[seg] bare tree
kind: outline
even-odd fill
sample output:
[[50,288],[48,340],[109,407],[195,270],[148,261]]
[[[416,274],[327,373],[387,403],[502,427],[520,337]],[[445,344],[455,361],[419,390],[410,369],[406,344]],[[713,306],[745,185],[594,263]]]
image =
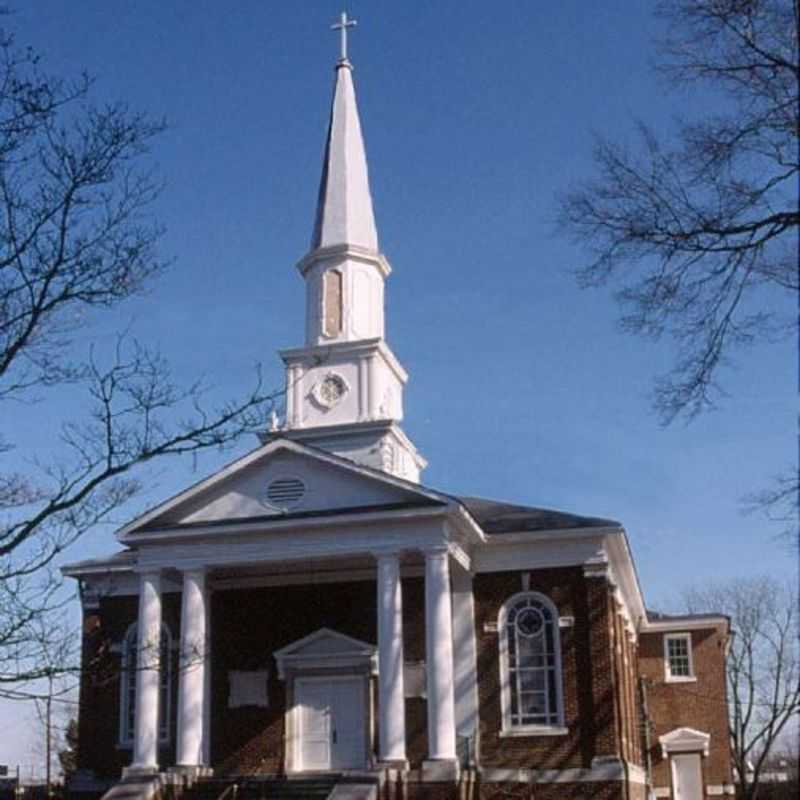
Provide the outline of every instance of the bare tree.
[[[85,76],[70,82],[43,73],[36,55],[16,47],[11,35],[0,32],[0,400],[4,407],[0,432],[0,673],[0,693],[20,680],[52,675],[52,655],[65,635],[61,620],[49,614],[63,602],[53,560],[88,530],[104,522],[141,489],[137,468],[156,459],[231,445],[245,432],[262,429],[276,397],[263,389],[259,375],[247,395],[213,408],[204,406],[202,382],[180,389],[171,378],[167,363],[157,352],[121,338],[109,359],[81,352],[81,334],[99,309],[111,309],[142,290],[166,267],[155,251],[162,231],[149,210],[160,188],[147,163],[147,150],[164,125],[119,105],[92,105],[92,81]],[[63,392],[85,385],[91,399],[91,410],[85,419],[68,421],[61,432],[65,458],[24,470],[17,455],[21,443],[14,440],[14,403],[41,402],[41,415],[54,415]]]
[[795,591],[768,577],[741,579],[688,592],[685,600],[689,613],[710,608],[730,616],[733,636],[727,660],[727,684],[733,765],[740,785],[740,797],[750,800],[758,800],[761,775],[770,757],[783,744],[782,737],[792,719],[800,713],[800,654],[798,650],[798,599]]
[[656,386],[655,405],[665,423],[681,414],[692,416],[713,405],[718,393],[718,373],[735,347],[785,333],[788,320],[775,316],[776,297],[797,295],[798,176],[799,92],[798,30],[800,4],[791,0],[665,0],[659,11],[671,23],[659,70],[675,88],[697,83],[720,103],[705,119],[681,122],[675,140],[665,144],[649,126],[640,124],[640,146],[634,153],[601,138],[596,143],[595,158],[598,175],[563,197],[559,216],[566,231],[593,251],[593,257],[579,273],[583,285],[596,286],[620,278],[619,298],[625,310],[623,324],[629,331],[657,338],[667,333],[676,339],[680,352],[673,369]]

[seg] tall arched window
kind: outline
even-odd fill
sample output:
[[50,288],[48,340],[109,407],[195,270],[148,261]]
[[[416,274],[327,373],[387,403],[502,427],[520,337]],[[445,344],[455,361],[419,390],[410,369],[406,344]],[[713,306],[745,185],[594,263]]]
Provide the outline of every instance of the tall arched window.
[[512,733],[547,733],[564,724],[558,613],[552,602],[546,596],[533,592],[524,592],[513,596],[502,606],[499,617],[501,696],[503,730]]
[[[137,647],[138,625],[134,622],[128,629],[124,639],[122,651],[120,694],[120,743],[128,745],[134,742],[137,679]],[[166,624],[162,623],[161,628],[159,715],[159,740],[163,743],[170,741],[170,733],[172,669],[171,656],[171,634]]]

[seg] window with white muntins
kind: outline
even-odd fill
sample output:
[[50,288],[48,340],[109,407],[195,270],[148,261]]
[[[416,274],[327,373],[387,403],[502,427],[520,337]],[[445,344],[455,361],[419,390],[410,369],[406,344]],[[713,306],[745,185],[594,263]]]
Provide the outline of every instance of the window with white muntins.
[[691,633],[681,633],[679,634],[665,634],[664,639],[665,671],[665,680],[669,682],[694,681],[695,677],[693,669],[692,656]]
[[[128,629],[124,639],[122,653],[120,695],[120,722],[119,743],[124,746],[132,746],[134,741],[137,682],[137,649],[138,625],[134,622]],[[159,742],[166,743],[170,741],[171,689],[172,682],[171,657],[172,639],[168,627],[162,623],[161,630],[159,712]]]
[[551,601],[545,596],[535,592],[523,592],[510,598],[501,609],[498,622],[500,642],[500,662],[502,725],[501,735],[548,735],[565,733],[564,722],[561,656],[558,613]]

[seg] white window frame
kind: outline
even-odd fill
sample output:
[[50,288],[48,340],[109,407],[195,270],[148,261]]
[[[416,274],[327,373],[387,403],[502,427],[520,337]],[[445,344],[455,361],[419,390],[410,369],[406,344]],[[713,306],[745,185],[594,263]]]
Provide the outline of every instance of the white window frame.
[[[501,710],[501,737],[566,735],[569,731],[565,726],[563,690],[563,676],[559,618],[558,610],[547,596],[535,591],[523,591],[515,594],[508,598],[501,608],[498,615],[499,655]],[[555,694],[557,706],[556,710],[557,722],[548,724],[512,724],[511,715],[511,687],[506,620],[509,610],[524,599],[531,599],[540,602],[550,613],[553,633]]]
[[[119,737],[118,743],[120,747],[127,748],[134,746],[135,726],[135,707],[132,712],[130,705],[132,700],[135,706],[136,694],[136,670],[130,668],[129,662],[136,649],[138,643],[137,639],[138,623],[134,622],[128,627],[122,644],[120,667]],[[169,744],[171,738],[172,674],[172,637],[168,626],[162,622],[161,627],[161,636],[164,641],[162,652],[167,652],[167,658],[161,661],[161,682],[165,684],[164,703],[159,702],[159,744]],[[133,724],[129,726],[129,720],[133,718]],[[160,685],[159,694],[163,690]]]
[[[679,633],[665,633],[663,637],[664,661],[664,666],[665,682],[670,683],[681,683],[694,682],[697,680],[694,669],[692,646],[692,638],[690,632],[683,632]],[[672,640],[681,640],[686,642],[687,648],[689,675],[672,675],[670,662],[669,643]]]

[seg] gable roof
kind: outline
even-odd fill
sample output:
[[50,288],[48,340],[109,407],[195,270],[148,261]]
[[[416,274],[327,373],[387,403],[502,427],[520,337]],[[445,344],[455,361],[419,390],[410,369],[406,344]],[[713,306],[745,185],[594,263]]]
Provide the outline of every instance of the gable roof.
[[[247,516],[254,521],[263,520],[288,519],[328,515],[424,506],[447,505],[454,501],[449,496],[426,488],[388,473],[359,464],[351,460],[332,453],[297,441],[279,437],[275,438],[232,462],[216,472],[140,515],[117,531],[117,537],[123,542],[133,534],[156,529],[164,525],[169,514],[217,489],[254,466],[267,461],[270,457],[284,452],[307,458],[312,461],[331,466],[373,485],[394,489],[396,497],[387,502],[375,502],[368,505],[354,505],[295,512],[278,512],[270,514]],[[189,521],[179,522],[167,519],[166,526],[172,528],[192,527],[194,523]]]
[[622,528],[621,522],[595,517],[590,517],[549,509],[519,505],[484,498],[467,496],[454,497],[465,507],[486,533],[492,535],[516,532],[556,531],[586,528]]

